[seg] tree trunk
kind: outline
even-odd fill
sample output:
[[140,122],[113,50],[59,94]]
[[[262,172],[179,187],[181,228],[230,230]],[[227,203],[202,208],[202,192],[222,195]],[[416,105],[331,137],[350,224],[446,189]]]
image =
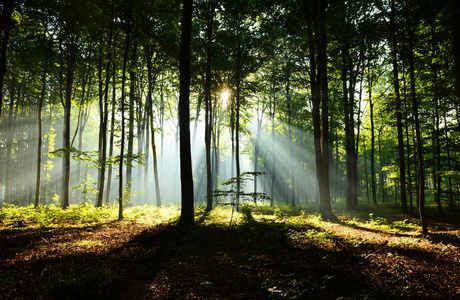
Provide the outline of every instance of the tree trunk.
[[43,140],[42,142],[43,134],[43,126],[42,113],[45,96],[46,88],[46,77],[48,68],[49,58],[49,53],[51,49],[52,40],[48,40],[48,47],[46,47],[45,59],[45,63],[42,76],[42,88],[40,97],[38,105],[37,117],[38,125],[38,133],[37,140],[38,138],[37,155],[37,172],[36,179],[35,200],[34,207],[37,208],[40,206],[40,198],[42,167],[42,156]]
[[211,66],[212,58],[211,53],[213,25],[214,10],[212,0],[209,0],[208,4],[207,25],[207,55],[206,68],[205,91],[205,103],[206,107],[205,118],[205,136],[206,158],[206,162],[207,186],[206,197],[207,201],[206,211],[211,211],[213,203],[212,190],[212,180],[211,157],[211,144],[212,122],[212,109],[211,86]]
[[179,119],[180,141],[180,158],[181,180],[181,214],[179,224],[185,228],[191,228],[194,224],[194,210],[193,187],[193,181],[190,138],[190,110],[189,106],[190,96],[190,56],[192,20],[193,0],[183,0],[182,31],[180,47],[179,69],[180,77]]
[[460,32],[460,1],[456,0],[450,0],[450,6],[452,14],[451,16],[452,20],[452,26],[453,52],[455,72],[455,77],[456,89],[459,107],[460,107],[460,36],[459,38]]
[[[418,195],[419,213],[422,229],[423,234],[428,234],[427,223],[425,212],[425,182],[424,178],[425,174],[424,169],[424,161],[422,147],[422,143],[419,120],[418,111],[418,103],[416,95],[415,82],[414,54],[413,39],[413,33],[412,28],[409,24],[408,28],[409,34],[409,56],[410,78],[412,101],[412,107],[414,116],[416,141],[418,164],[418,178],[419,190]],[[406,0],[405,4],[408,9],[408,4],[407,0]]]
[[348,47],[346,43],[342,50],[342,75],[343,101],[344,113],[346,154],[346,209],[353,209],[353,166],[352,159],[354,151],[354,143],[353,138],[351,132],[355,129],[351,128],[350,114],[353,119],[353,112],[350,113],[350,106],[348,97],[349,95],[347,82],[348,76],[347,77],[348,63]]
[[71,109],[71,104],[73,88],[74,75],[75,61],[76,49],[77,45],[76,42],[76,38],[71,36],[67,50],[67,65],[66,76],[65,97],[63,105],[64,109],[64,119],[63,142],[64,155],[63,158],[63,167],[61,187],[62,188],[61,201],[62,208],[66,208],[70,205],[69,201],[70,195],[70,169],[71,165],[70,158],[70,143]]
[[127,191],[128,193],[126,197],[127,203],[132,203],[132,175],[133,169],[132,164],[134,152],[134,109],[136,96],[135,89],[135,85],[137,78],[135,70],[134,72],[137,62],[137,45],[134,43],[132,51],[131,63],[132,63],[130,74],[130,80],[129,103],[129,111],[128,144],[127,155],[128,153],[127,161],[128,163],[126,173],[126,179]]
[[[106,172],[107,158],[107,137],[108,115],[108,102],[109,86],[111,74],[110,70],[111,60],[112,37],[113,17],[113,11],[112,13],[111,22],[108,45],[109,50],[107,62],[105,69],[105,83],[102,82],[102,61],[103,57],[102,44],[102,37],[101,40],[101,45],[99,70],[99,108],[100,112],[99,141],[99,162],[100,164],[98,186],[98,193],[96,207],[102,207],[104,196],[104,189]],[[102,88],[104,83],[104,90]]]
[[371,158],[370,156],[371,164],[371,189],[373,204],[377,206],[378,205],[377,200],[376,176],[375,171],[375,133],[374,116],[373,114],[374,104],[372,100],[372,91],[373,85],[371,80],[369,76],[368,85],[369,83],[369,101],[370,111],[371,133]]
[[17,115],[19,103],[19,99],[15,110],[14,105],[14,101],[16,89],[15,86],[16,81],[13,78],[13,82],[11,88],[10,97],[10,101],[8,119],[7,123],[9,128],[6,129],[6,155],[5,178],[5,194],[4,203],[12,203],[12,181],[11,166],[12,158],[11,160],[14,135],[15,121]]
[[304,11],[307,23],[307,37],[309,41],[310,71],[313,111],[313,123],[315,154],[316,169],[319,191],[320,205],[319,212],[326,218],[335,218],[331,210],[329,180],[329,139],[328,92],[327,69],[327,47],[326,24],[326,11],[327,1],[313,1],[303,0]]
[[[441,201],[441,177],[439,173],[441,170],[441,161],[440,159],[441,155],[440,136],[439,131],[440,133],[439,125],[440,121],[439,110],[439,102],[440,100],[438,94],[438,69],[436,63],[432,63],[433,79],[433,85],[434,97],[433,101],[435,105],[434,127],[433,146],[433,166],[434,174],[435,202],[438,208],[439,212],[442,216],[443,212]],[[432,22],[431,26],[432,46],[432,53],[436,58],[437,52],[437,48],[434,39],[436,35],[435,26]]]
[[125,139],[125,98],[126,70],[129,50],[130,46],[130,42],[132,9],[132,4],[130,4],[129,9],[127,22],[126,37],[126,43],[124,51],[123,60],[122,78],[121,97],[121,141],[120,145],[119,168],[119,192],[118,190],[119,195],[118,199],[119,203],[119,209],[118,220],[123,220],[123,205],[124,199],[123,172],[124,157]]
[[[239,138],[240,132],[240,104],[241,90],[240,63],[238,57],[237,57],[236,62],[236,104],[235,139],[236,143],[235,148],[236,177],[240,177],[240,136]],[[239,179],[237,182],[236,209],[239,213],[240,209],[240,197],[241,183]],[[239,57],[239,44],[238,46],[237,55]]]
[[0,125],[1,123],[1,119],[3,103],[3,91],[4,79],[6,71],[6,59],[8,43],[10,31],[11,17],[13,10],[14,4],[14,0],[6,0],[3,4],[2,12],[0,21],[2,25],[0,33],[0,74]]
[[[114,143],[115,118],[116,104],[116,66],[114,62],[112,69],[112,100],[111,123],[110,133],[109,150],[109,157],[112,157],[113,153]],[[105,200],[106,204],[110,204],[111,193],[112,177],[113,168],[113,164],[110,164],[108,168],[107,180],[106,187]]]
[[291,206],[295,206],[296,205],[295,200],[296,199],[295,194],[295,187],[294,182],[295,184],[294,173],[294,154],[293,150],[292,131],[291,118],[292,110],[291,105],[290,84],[290,75],[288,72],[287,76],[286,93],[287,102],[288,116],[288,135],[289,139],[290,159],[290,168],[289,173],[290,171],[291,187]]
[[275,124],[276,104],[276,97],[275,80],[273,83],[273,110],[271,115],[272,123],[272,164],[273,164],[272,168],[271,189],[271,201],[270,205],[272,206],[274,205],[275,193],[275,189],[276,167],[276,163],[275,142]]
[[158,166],[156,146],[155,139],[155,130],[153,120],[153,113],[152,92],[154,84],[152,65],[152,58],[153,52],[150,46],[146,47],[147,64],[148,76],[147,75],[148,81],[148,90],[146,103],[147,115],[147,121],[150,127],[151,137],[152,141],[151,142],[153,161],[154,175],[155,185],[156,203],[158,207],[162,205],[160,194],[160,186],[158,172]]
[[401,207],[402,213],[406,214],[408,213],[406,189],[405,169],[404,140],[402,120],[402,110],[400,94],[399,73],[398,69],[397,52],[397,46],[395,18],[396,10],[394,0],[391,0],[391,7],[390,30],[392,31],[391,44],[391,52],[393,68],[393,81],[395,94],[396,108],[397,125],[398,139],[399,167],[400,175],[400,188],[401,192],[400,196],[401,202]]

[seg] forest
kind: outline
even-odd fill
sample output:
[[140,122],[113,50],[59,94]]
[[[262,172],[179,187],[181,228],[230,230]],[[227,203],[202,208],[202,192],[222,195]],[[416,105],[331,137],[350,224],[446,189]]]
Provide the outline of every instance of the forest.
[[[0,271],[0,293],[12,298],[77,299],[82,297],[131,299],[226,298],[292,298],[351,299],[450,298],[459,296],[460,132],[460,5],[459,1],[409,0],[77,0],[5,0],[0,3],[0,244],[1,269],[18,271]],[[34,291],[21,292],[21,285],[38,286]],[[217,266],[235,275],[224,279]],[[192,278],[189,284],[180,281],[187,276]],[[285,263],[276,253],[285,254]]]

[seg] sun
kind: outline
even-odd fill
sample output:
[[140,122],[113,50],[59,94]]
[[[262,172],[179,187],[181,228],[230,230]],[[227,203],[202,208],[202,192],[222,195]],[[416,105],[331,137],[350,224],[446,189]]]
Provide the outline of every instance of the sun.
[[221,103],[222,103],[222,107],[225,108],[228,106],[230,98],[230,91],[227,89],[223,89],[220,95]]

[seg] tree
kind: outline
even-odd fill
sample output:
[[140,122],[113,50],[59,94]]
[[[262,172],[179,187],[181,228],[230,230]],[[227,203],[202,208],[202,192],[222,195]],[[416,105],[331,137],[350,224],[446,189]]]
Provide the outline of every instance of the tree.
[[120,152],[118,164],[119,164],[119,196],[118,194],[119,209],[118,220],[123,220],[123,206],[125,194],[124,195],[123,176],[123,172],[125,140],[125,94],[126,72],[128,57],[131,41],[131,27],[132,7],[132,3],[129,3],[127,15],[126,20],[126,36],[125,47],[123,57],[122,81],[121,94],[121,135]]
[[314,1],[303,0],[304,13],[307,25],[307,36],[309,44],[310,71],[309,73],[310,77],[311,95],[313,109],[312,113],[313,117],[314,138],[315,152],[315,160],[317,179],[319,188],[320,204],[319,212],[326,218],[333,218],[334,216],[331,209],[329,179],[329,138],[328,93],[327,68],[327,47],[326,24],[326,8],[329,1],[325,0]]
[[206,188],[207,202],[206,211],[211,211],[213,203],[212,190],[212,180],[211,157],[211,144],[212,122],[212,109],[211,86],[211,68],[212,56],[211,51],[213,31],[213,27],[214,9],[212,0],[208,0],[207,25],[207,30],[206,28],[207,36],[206,59],[205,100],[205,130],[206,164],[206,176],[207,190]]
[[[417,150],[418,172],[418,181],[419,189],[418,196],[419,214],[421,222],[423,234],[428,234],[427,224],[425,210],[425,179],[424,162],[422,142],[419,118],[419,113],[418,102],[416,94],[415,69],[414,64],[414,40],[412,27],[410,23],[411,22],[407,22],[407,27],[409,38],[409,58],[410,78],[410,82],[412,103],[412,107],[414,118],[415,126],[416,144]],[[408,0],[405,1],[406,9],[408,9]]]
[[179,66],[180,78],[179,113],[180,147],[181,193],[181,214],[179,224],[185,228],[191,228],[194,224],[194,211],[193,188],[192,163],[191,156],[190,125],[190,110],[189,106],[190,94],[190,49],[192,25],[193,0],[183,0],[182,19],[181,25],[182,29],[180,48]]
[[408,214],[407,199],[406,191],[405,166],[405,161],[404,150],[405,146],[404,141],[402,119],[402,109],[400,93],[399,71],[397,55],[398,50],[398,46],[396,34],[397,29],[396,24],[395,18],[396,12],[395,1],[391,0],[391,8],[390,27],[391,37],[390,44],[392,61],[393,71],[393,85],[395,93],[395,97],[397,125],[398,138],[399,160],[400,189],[400,200],[402,213]]
[[4,79],[6,71],[7,59],[7,49],[9,40],[11,19],[12,14],[14,5],[14,0],[7,0],[3,3],[2,7],[0,23],[0,84],[0,123],[1,125],[1,120],[3,101],[3,91]]

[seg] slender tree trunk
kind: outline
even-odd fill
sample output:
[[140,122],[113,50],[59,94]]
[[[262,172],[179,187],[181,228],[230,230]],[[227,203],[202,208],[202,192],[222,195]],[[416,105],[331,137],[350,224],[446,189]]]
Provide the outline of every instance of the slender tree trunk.
[[190,135],[190,110],[189,106],[190,96],[190,56],[192,20],[193,0],[183,0],[182,31],[180,47],[179,69],[180,77],[179,119],[180,141],[180,158],[181,180],[181,202],[182,206],[181,208],[180,225],[186,228],[191,228],[194,224],[194,210],[193,187],[192,162],[191,158]]
[[11,17],[13,10],[14,4],[14,0],[6,0],[3,4],[0,21],[2,25],[0,33],[0,74],[0,125],[1,123],[1,119],[3,103],[3,93],[4,79],[6,71],[6,60],[8,43],[10,31]]
[[[257,129],[255,145],[254,154],[254,170],[257,174],[258,171],[258,162],[260,147],[260,138],[262,125],[263,115],[263,111],[261,112],[259,108],[259,103],[258,101],[257,112]],[[257,204],[257,198],[258,186],[257,188],[258,182],[258,176],[256,175],[254,178],[254,194],[253,201],[254,199],[254,204]]]
[[[436,63],[432,63],[433,79],[433,85],[434,97],[433,101],[435,106],[434,127],[433,144],[433,167],[434,175],[435,202],[438,208],[439,212],[442,216],[443,212],[441,201],[441,177],[439,173],[441,170],[441,162],[440,158],[441,154],[439,127],[440,120],[439,111],[439,101],[440,101],[438,93],[438,69]],[[433,56],[437,57],[437,48],[434,40],[436,33],[435,26],[432,22],[431,26],[432,46],[432,52]]]
[[351,132],[355,129],[351,128],[350,114],[352,118],[354,113],[350,113],[350,106],[348,97],[349,95],[347,82],[348,76],[347,77],[348,63],[348,47],[346,43],[342,50],[342,75],[343,97],[344,116],[345,128],[346,159],[346,209],[353,209],[353,165],[352,160],[354,149],[354,144]]
[[377,206],[378,205],[377,200],[376,176],[375,171],[375,130],[373,110],[374,110],[374,104],[372,100],[372,89],[373,85],[370,78],[369,77],[368,83],[369,81],[369,101],[370,111],[371,133],[371,158],[370,156],[371,164],[371,188],[373,204]]
[[127,151],[128,157],[127,156],[128,165],[126,168],[126,181],[128,196],[126,197],[127,203],[131,203],[132,199],[132,174],[133,170],[132,163],[134,152],[134,111],[135,102],[136,98],[135,85],[137,79],[137,75],[135,71],[135,67],[137,63],[137,47],[134,43],[132,51],[131,63],[132,63],[130,74],[130,80],[129,103],[129,112],[128,143],[128,147]]
[[205,103],[206,107],[205,118],[205,136],[206,158],[207,189],[206,193],[207,201],[206,211],[211,211],[213,203],[212,190],[212,180],[211,157],[211,144],[212,122],[212,109],[211,86],[211,66],[212,58],[211,54],[212,38],[213,29],[212,27],[213,23],[214,11],[212,0],[208,0],[208,12],[207,17],[208,21],[207,26],[207,55],[206,68],[205,91]]
[[406,113],[405,120],[406,118],[405,127],[405,131],[407,143],[407,154],[406,158],[407,158],[408,183],[409,203],[410,211],[412,214],[413,210],[413,202],[412,183],[411,164],[410,160],[411,154],[410,156],[411,150],[410,144],[409,127],[409,121],[407,105],[407,98],[405,95],[405,107]]
[[160,194],[160,186],[158,172],[158,166],[156,146],[155,137],[155,130],[153,120],[153,112],[152,93],[154,84],[153,73],[152,58],[153,52],[150,46],[147,46],[146,49],[147,62],[148,78],[148,89],[146,105],[147,113],[147,119],[149,123],[152,141],[151,142],[153,161],[155,187],[156,203],[158,207],[162,205]]
[[[412,100],[412,107],[414,116],[416,141],[418,164],[418,181],[419,189],[418,196],[419,214],[422,227],[423,234],[428,234],[427,222],[425,212],[425,182],[424,161],[422,147],[422,143],[419,120],[418,109],[418,102],[416,94],[415,81],[414,54],[413,37],[413,33],[412,28],[409,24],[408,28],[409,34],[409,58],[410,76],[410,80]],[[408,4],[407,0],[406,0],[405,4],[408,9]]]
[[[108,104],[109,86],[111,74],[110,70],[111,60],[112,37],[113,19],[113,10],[112,13],[109,35],[108,46],[109,50],[107,62],[105,69],[105,84],[102,80],[102,62],[103,58],[102,43],[102,37],[101,40],[101,45],[99,69],[99,107],[100,111],[99,144],[99,156],[100,164],[98,186],[98,194],[96,203],[96,207],[102,207],[104,198],[104,190],[107,161],[107,137],[108,115]],[[104,91],[102,88],[104,83]]]
[[[241,172],[240,171],[240,109],[241,85],[240,62],[237,56],[236,63],[236,112],[235,137],[236,143],[235,147],[236,147],[235,151],[236,173],[236,177],[239,177]],[[241,182],[238,179],[237,184],[236,208],[239,213],[240,209],[239,205],[240,199]],[[239,50],[237,50],[237,55],[239,55]]]
[[7,123],[9,128],[6,129],[6,155],[5,178],[5,194],[4,203],[12,203],[12,179],[11,170],[13,139],[14,138],[15,118],[14,116],[17,115],[19,100],[17,104],[16,109],[14,109],[14,101],[16,89],[15,84],[16,86],[16,82],[13,78],[13,82],[10,88],[10,101],[8,119]]
[[275,80],[273,83],[273,109],[271,117],[272,119],[272,162],[273,166],[272,168],[271,189],[271,201],[270,205],[272,206],[274,205],[275,193],[275,189],[276,167],[276,163],[275,142],[275,133],[276,135],[275,126],[276,102],[276,99]]
[[[116,103],[116,67],[115,62],[112,67],[112,97],[111,126],[110,130],[109,151],[109,157],[112,157],[113,153],[114,143],[115,119]],[[112,162],[108,168],[107,180],[106,187],[105,200],[106,204],[110,204],[112,179],[113,165]]]
[[453,52],[455,72],[455,79],[458,102],[460,108],[460,36],[459,38],[460,32],[460,1],[456,0],[450,0],[450,5],[452,16],[451,14],[452,22],[452,26]]
[[303,4],[307,25],[307,37],[309,41],[310,49],[310,73],[313,109],[312,113],[313,117],[313,123],[316,169],[319,191],[320,205],[319,212],[326,218],[334,218],[331,208],[330,198],[329,175],[329,126],[328,103],[327,59],[326,13],[327,1],[320,0],[311,2],[307,0],[303,0]]
[[64,155],[63,158],[63,169],[61,187],[62,188],[61,201],[62,208],[66,208],[70,205],[69,201],[70,195],[70,169],[71,165],[70,158],[70,143],[71,109],[71,104],[73,88],[74,74],[75,62],[76,48],[77,46],[75,37],[71,37],[69,43],[67,47],[67,65],[66,76],[65,97],[63,105],[64,107],[64,119],[63,142]]
[[34,207],[37,208],[40,206],[40,198],[42,167],[42,156],[43,140],[42,142],[43,136],[43,128],[42,113],[45,96],[46,88],[46,77],[48,68],[49,58],[49,54],[52,43],[51,39],[48,43],[48,47],[46,47],[45,62],[42,77],[42,88],[40,98],[38,105],[37,117],[38,125],[38,133],[37,140],[38,138],[37,155],[37,172],[36,179],[35,200]]
[[125,98],[126,70],[129,50],[130,46],[130,42],[132,9],[132,4],[130,4],[129,9],[127,22],[126,37],[126,43],[124,51],[123,60],[121,96],[121,141],[120,145],[119,168],[119,195],[118,199],[119,203],[119,209],[118,220],[123,220],[123,208],[124,196],[123,189],[124,191],[123,180],[123,169],[124,159],[125,137]]
[[397,125],[398,139],[399,167],[400,175],[400,188],[401,192],[400,196],[401,202],[401,207],[402,213],[408,214],[406,189],[405,162],[404,148],[405,148],[403,135],[402,114],[402,110],[400,94],[399,73],[398,69],[397,52],[397,46],[395,18],[396,10],[394,0],[391,0],[391,10],[390,27],[392,31],[391,46],[391,50],[393,69],[393,81],[395,94],[396,108]]
[[295,200],[296,199],[295,195],[295,191],[294,166],[294,154],[293,150],[292,131],[291,118],[292,110],[291,105],[290,84],[290,74],[287,74],[286,95],[287,100],[288,118],[288,135],[289,139],[290,159],[290,168],[289,173],[290,171],[291,187],[291,206],[295,206],[296,205]]

